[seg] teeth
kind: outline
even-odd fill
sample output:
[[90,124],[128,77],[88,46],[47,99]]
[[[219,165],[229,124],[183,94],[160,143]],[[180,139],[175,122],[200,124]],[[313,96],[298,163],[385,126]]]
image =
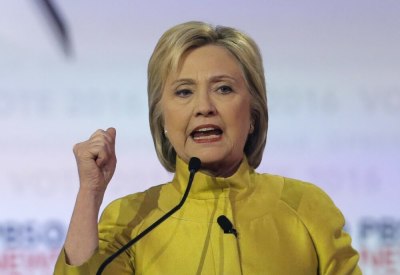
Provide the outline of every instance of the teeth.
[[195,130],[201,132],[207,131],[216,130],[216,128],[202,128],[200,129]]

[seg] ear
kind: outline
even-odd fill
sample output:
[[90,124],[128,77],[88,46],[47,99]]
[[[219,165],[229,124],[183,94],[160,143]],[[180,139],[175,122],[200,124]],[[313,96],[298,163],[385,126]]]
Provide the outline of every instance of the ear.
[[254,119],[251,119],[250,123],[249,132],[248,131],[249,135],[253,133],[254,131],[255,125],[254,127],[255,122],[254,124]]

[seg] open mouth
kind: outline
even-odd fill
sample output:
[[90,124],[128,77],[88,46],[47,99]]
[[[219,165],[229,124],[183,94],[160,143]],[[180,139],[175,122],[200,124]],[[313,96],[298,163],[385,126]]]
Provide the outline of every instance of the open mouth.
[[222,129],[216,126],[209,126],[205,127],[198,127],[194,129],[190,135],[194,141],[199,142],[206,142],[215,141],[220,139],[223,133]]

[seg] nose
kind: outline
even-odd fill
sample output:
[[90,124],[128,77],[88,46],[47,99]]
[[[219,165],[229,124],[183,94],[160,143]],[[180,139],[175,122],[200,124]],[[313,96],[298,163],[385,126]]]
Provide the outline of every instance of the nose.
[[207,91],[203,91],[205,92],[199,92],[197,96],[195,114],[197,116],[206,116],[206,117],[215,115],[217,112],[213,101],[209,92]]

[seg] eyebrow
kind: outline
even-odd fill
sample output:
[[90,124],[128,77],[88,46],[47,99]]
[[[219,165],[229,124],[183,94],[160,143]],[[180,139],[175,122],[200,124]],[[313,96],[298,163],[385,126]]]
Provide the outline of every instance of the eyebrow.
[[[222,80],[229,79],[230,81],[237,82],[237,80],[236,78],[229,75],[228,75],[222,74],[224,75],[217,75],[210,78],[209,81],[213,83],[217,82]],[[190,78],[181,78],[183,79],[178,79],[172,82],[171,84],[175,86],[175,85],[184,84],[195,84],[196,82],[196,81]]]
[[211,82],[216,82],[222,80],[229,79],[230,81],[237,82],[237,79],[235,77],[228,75],[219,75],[215,76],[211,78]]
[[171,85],[173,86],[181,84],[195,84],[195,81],[192,79],[188,78],[184,78],[182,79],[178,79],[172,82]]

